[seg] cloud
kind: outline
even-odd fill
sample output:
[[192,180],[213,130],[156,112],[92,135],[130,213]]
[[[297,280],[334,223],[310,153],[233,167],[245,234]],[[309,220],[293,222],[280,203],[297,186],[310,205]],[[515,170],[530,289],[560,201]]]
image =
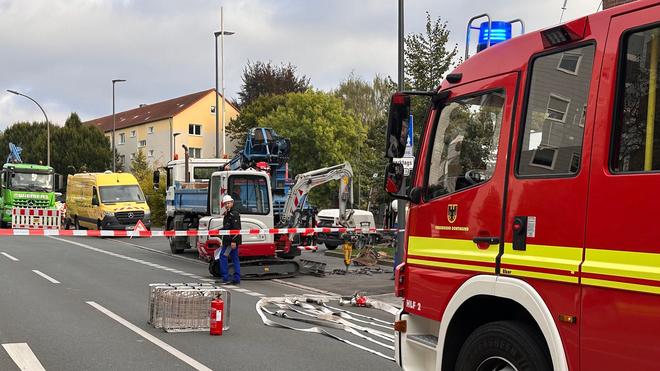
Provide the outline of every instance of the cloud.
[[[237,33],[225,38],[225,83],[228,97],[235,97],[241,85],[241,72],[247,61],[291,62],[320,89],[330,90],[352,72],[367,79],[377,74],[396,76],[397,1],[376,0],[277,0],[235,0],[222,2],[215,0],[141,0],[137,1],[71,0],[0,0],[0,43],[3,47],[0,59],[0,90],[16,89],[32,96],[42,104],[53,121],[63,123],[70,111],[78,112],[83,120],[109,114],[112,109],[112,78],[123,78],[129,81],[116,87],[117,112],[214,86],[214,58],[213,31],[219,30],[219,5],[225,3],[225,28]],[[496,18],[524,18],[530,31],[558,23],[562,0],[544,1],[507,0],[493,1],[406,0],[406,32],[423,31],[426,10],[448,21],[453,43],[463,44],[466,20],[475,14],[489,12]],[[16,120],[40,120],[41,112],[29,101],[2,93],[0,97],[0,130]],[[569,2],[565,20],[595,11],[596,1]]]

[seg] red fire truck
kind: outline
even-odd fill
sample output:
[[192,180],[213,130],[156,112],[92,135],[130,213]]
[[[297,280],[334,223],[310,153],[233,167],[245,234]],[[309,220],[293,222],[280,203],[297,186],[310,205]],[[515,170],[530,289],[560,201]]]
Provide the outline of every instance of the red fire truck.
[[[396,360],[406,369],[479,370],[647,370],[660,369],[660,121],[658,85],[660,46],[660,0],[638,0],[545,30],[529,33],[484,49],[466,60],[447,76],[436,92],[399,92],[392,97],[387,137],[387,158],[403,157],[406,142],[411,95],[422,94],[432,98],[406,197],[411,203],[405,232],[406,258],[396,269],[396,293],[405,302],[394,326],[397,331]],[[386,176],[386,190],[394,194],[402,187],[402,165],[390,162]],[[487,38],[499,38],[496,22],[486,21]]]

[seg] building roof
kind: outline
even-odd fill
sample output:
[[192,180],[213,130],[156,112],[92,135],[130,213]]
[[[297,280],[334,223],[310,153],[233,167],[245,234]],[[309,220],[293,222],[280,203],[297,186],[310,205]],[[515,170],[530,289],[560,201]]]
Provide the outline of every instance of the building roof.
[[[115,129],[122,129],[147,123],[161,120],[171,118],[189,107],[207,95],[215,91],[215,89],[208,89],[203,91],[151,104],[142,105],[137,108],[121,112],[115,114]],[[107,116],[94,119],[84,122],[84,124],[96,126],[104,132],[112,131],[113,121],[112,115]]]

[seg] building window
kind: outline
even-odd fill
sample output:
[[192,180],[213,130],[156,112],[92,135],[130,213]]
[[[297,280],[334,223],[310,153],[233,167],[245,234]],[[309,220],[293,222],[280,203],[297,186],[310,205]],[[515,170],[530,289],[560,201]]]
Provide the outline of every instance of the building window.
[[530,161],[530,165],[552,170],[554,169],[557,158],[558,152],[557,148],[538,147],[534,152]]
[[[532,60],[531,82],[527,94],[526,111],[522,121],[523,136],[518,148],[517,175],[522,176],[572,176],[578,172],[581,159],[587,102],[591,89],[591,81],[595,50],[595,45],[588,45],[567,51],[544,55]],[[568,54],[580,56],[579,65],[575,75],[558,71],[557,66],[562,65],[562,61]],[[563,66],[569,67],[566,61]]]
[[130,137],[132,138],[136,137],[136,130],[132,130],[130,133]]
[[199,124],[189,124],[189,135],[195,135],[197,136],[201,135],[201,125]]
[[558,65],[557,66],[557,70],[574,75],[578,74],[580,62],[582,58],[582,55],[568,52],[563,53]]
[[148,150],[148,157],[153,157],[154,155],[154,150]]
[[145,147],[147,143],[147,141],[145,140],[140,140],[138,146],[139,147]]
[[210,111],[211,115],[215,115],[216,113],[216,108],[213,104],[210,108]]
[[189,147],[189,157],[192,158],[202,158],[202,149],[200,148]]
[[619,64],[623,67],[621,83],[617,88],[619,92],[617,106],[615,110],[612,138],[612,152],[610,160],[610,166],[613,172],[643,172],[660,171],[660,115],[656,107],[660,106],[660,85],[657,73],[660,68],[660,39],[660,27],[628,34],[624,37],[622,60]]
[[155,127],[151,126],[149,127],[148,128],[148,134],[153,134],[154,132],[154,128]]
[[121,145],[125,144],[126,140],[125,133],[120,133],[119,136],[119,143],[117,143]]
[[546,113],[548,119],[551,120],[561,122],[565,122],[567,113],[570,103],[570,99],[565,98],[555,94],[551,93],[549,96],[547,108]]
[[120,155],[119,158],[119,163],[120,165],[124,165],[125,163],[125,155]]
[[131,153],[130,156],[130,160],[134,160],[135,158],[135,153]]

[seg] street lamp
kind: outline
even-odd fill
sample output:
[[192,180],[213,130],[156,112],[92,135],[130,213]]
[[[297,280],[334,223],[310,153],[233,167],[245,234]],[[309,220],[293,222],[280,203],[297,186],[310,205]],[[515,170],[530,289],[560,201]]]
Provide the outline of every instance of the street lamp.
[[115,118],[115,84],[119,82],[124,82],[127,80],[121,79],[113,79],[112,82],[112,107],[113,111],[112,114],[113,119],[112,142],[113,172],[116,172],[116,162],[115,141],[115,131],[116,127]]
[[36,104],[40,109],[44,115],[45,117],[47,129],[47,166],[50,166],[50,152],[51,154],[50,145],[50,126],[48,118],[46,114],[46,113],[42,107],[37,101],[30,97],[26,95],[13,90],[8,89],[7,92],[17,95],[22,96],[30,100]]
[[220,36],[221,44],[221,61],[222,65],[221,70],[221,94],[223,99],[222,104],[222,153],[224,158],[226,156],[225,147],[225,101],[224,68],[224,35],[232,35],[236,33],[224,30],[223,11],[223,7],[221,7],[221,30],[214,32],[215,40],[215,73],[216,109],[215,115],[216,137],[216,158],[220,158],[219,141],[218,135],[219,131],[218,104],[219,99],[218,96],[218,48],[217,44],[218,36]]
[[173,145],[174,151],[173,158],[171,159],[175,160],[177,159],[176,152],[176,137],[182,133],[176,132],[178,133],[173,133]]

